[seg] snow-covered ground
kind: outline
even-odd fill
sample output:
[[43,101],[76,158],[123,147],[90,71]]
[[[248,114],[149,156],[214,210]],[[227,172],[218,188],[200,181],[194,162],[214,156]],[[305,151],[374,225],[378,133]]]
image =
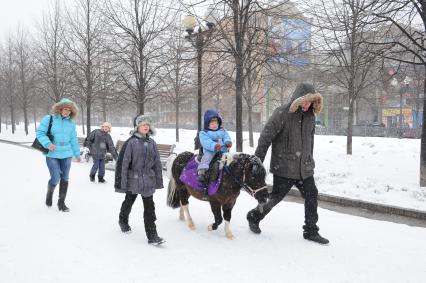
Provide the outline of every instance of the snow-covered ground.
[[[419,188],[420,139],[406,139],[359,137],[353,137],[353,156],[346,155],[346,136],[325,136],[317,135],[315,138],[314,155],[316,163],[316,181],[320,192],[338,196],[342,196],[351,198],[426,211],[426,189]],[[3,127],[3,131],[0,135],[0,139],[6,139],[18,141],[31,141],[34,137],[34,125],[29,126],[30,132],[29,136],[25,136],[22,127],[18,127],[17,134],[13,135]],[[196,131],[188,130],[180,130],[180,143],[177,143],[177,152],[193,149],[193,141]],[[175,143],[175,129],[159,129],[155,138],[158,143]],[[125,140],[131,128],[113,128],[112,136],[114,140]],[[248,144],[248,133],[244,132],[244,151],[248,153],[254,153],[255,148],[250,148]],[[265,166],[269,168],[270,151],[265,159]],[[255,133],[255,147],[260,133]],[[268,183],[272,183],[272,177],[270,174],[267,178]],[[235,143],[235,133],[231,134]],[[80,131],[79,135],[84,136]]]
[[[166,189],[157,191],[155,197],[159,235],[168,240],[164,246],[157,248],[147,244],[142,221],[142,201],[138,199],[131,214],[130,223],[133,229],[133,234],[121,234],[117,223],[119,209],[124,195],[113,192],[113,172],[107,171],[108,184],[90,183],[88,179],[89,163],[72,163],[69,193],[66,201],[72,212],[60,213],[55,205],[50,209],[44,206],[46,183],[49,177],[43,156],[39,153],[28,149],[0,143],[1,160],[0,165],[0,179],[0,282],[236,282],[422,282],[426,276],[424,261],[426,253],[426,229],[350,216],[320,209],[320,232],[331,240],[330,246],[321,246],[302,239],[303,205],[285,202],[278,205],[260,225],[264,232],[259,236],[249,232],[245,218],[247,211],[255,206],[255,201],[246,194],[241,194],[233,211],[231,228],[236,238],[231,241],[224,237],[223,225],[215,232],[207,232],[207,226],[214,220],[208,204],[190,198],[190,209],[197,229],[191,232],[186,225],[178,220],[178,211],[165,207]],[[320,137],[320,145],[327,144]],[[330,159],[338,154],[330,152]],[[339,139],[331,137],[338,145]],[[363,148],[361,143],[354,148]],[[342,180],[354,178],[350,175]],[[325,186],[322,178],[321,189]]]

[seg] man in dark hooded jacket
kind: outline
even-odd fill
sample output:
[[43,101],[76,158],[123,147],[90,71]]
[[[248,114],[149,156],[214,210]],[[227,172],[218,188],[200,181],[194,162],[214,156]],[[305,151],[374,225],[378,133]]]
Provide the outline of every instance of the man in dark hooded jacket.
[[272,143],[272,149],[270,165],[270,171],[273,175],[273,189],[268,201],[259,205],[248,213],[247,217],[251,231],[260,234],[259,222],[271,211],[273,207],[281,201],[294,185],[298,188],[305,200],[305,222],[303,235],[305,239],[324,244],[329,244],[328,240],[320,236],[317,224],[318,218],[317,208],[318,204],[317,199],[318,193],[313,176],[315,164],[313,157],[313,152],[315,125],[315,113],[319,113],[322,109],[322,97],[311,84],[302,83],[297,86],[289,104],[277,108],[267,122],[260,136],[255,155],[264,161],[268,149]]

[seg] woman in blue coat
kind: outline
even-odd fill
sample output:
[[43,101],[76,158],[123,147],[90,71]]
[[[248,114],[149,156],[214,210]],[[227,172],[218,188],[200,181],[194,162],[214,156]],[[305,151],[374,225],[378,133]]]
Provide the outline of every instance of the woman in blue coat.
[[[36,136],[38,140],[43,146],[49,150],[46,156],[46,161],[50,174],[45,204],[50,208],[52,205],[52,197],[56,186],[59,182],[59,189],[58,210],[68,213],[69,209],[65,204],[65,200],[67,193],[70,167],[72,157],[76,157],[78,162],[80,162],[80,148],[78,142],[76,130],[76,125],[74,121],[78,112],[77,106],[69,99],[63,98],[61,101],[53,105],[51,115],[46,115],[42,120],[36,132]],[[53,135],[53,141],[48,138],[47,134],[51,118],[52,122],[50,133]]]

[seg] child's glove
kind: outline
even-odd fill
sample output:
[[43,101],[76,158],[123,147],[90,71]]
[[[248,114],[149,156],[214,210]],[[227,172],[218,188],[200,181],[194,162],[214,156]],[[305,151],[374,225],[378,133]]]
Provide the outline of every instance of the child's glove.
[[214,148],[215,151],[220,151],[221,149],[221,145],[220,144],[216,144]]
[[225,145],[228,149],[232,147],[232,142],[226,142]]

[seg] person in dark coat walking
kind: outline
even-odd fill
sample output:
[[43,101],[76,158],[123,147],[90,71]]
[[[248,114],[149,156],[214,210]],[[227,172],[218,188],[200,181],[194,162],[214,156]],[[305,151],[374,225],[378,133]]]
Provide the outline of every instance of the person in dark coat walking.
[[117,161],[118,155],[116,149],[114,146],[113,141],[110,135],[111,129],[111,123],[105,122],[101,125],[101,129],[96,129],[91,132],[87,138],[87,142],[86,146],[89,148],[93,161],[93,165],[90,172],[90,181],[94,183],[96,174],[98,171],[98,181],[101,183],[105,183],[105,178],[104,180],[105,172],[105,163],[106,153],[109,152],[112,154],[114,160]]
[[127,142],[125,149],[121,150],[125,152],[120,154],[117,164],[120,168],[116,169],[116,175],[120,174],[121,179],[120,184],[115,185],[116,192],[125,193],[125,199],[122,204],[119,216],[119,225],[123,233],[131,232],[131,228],[128,223],[129,215],[138,194],[140,194],[142,198],[144,206],[144,221],[146,234],[148,239],[148,243],[156,245],[160,244],[164,242],[162,238],[158,236],[155,223],[156,219],[153,195],[157,189],[163,188],[162,167],[159,154],[156,143],[151,137],[155,132],[154,128],[149,120],[145,116],[140,116],[135,119],[135,127],[133,135]]
[[292,96],[290,103],[277,108],[267,122],[260,136],[255,154],[263,162],[269,147],[272,143],[272,149],[270,165],[270,171],[273,175],[273,189],[268,201],[259,205],[254,209],[248,212],[247,218],[251,232],[260,233],[259,223],[286,195],[293,186],[297,187],[305,200],[305,222],[303,235],[304,239],[328,245],[329,241],[318,234],[319,229],[317,225],[318,217],[317,209],[318,203],[317,199],[318,191],[313,177],[315,164],[313,157],[314,136],[315,128],[315,113],[321,113],[323,102],[323,98],[314,88],[312,84],[302,83],[297,86]]

